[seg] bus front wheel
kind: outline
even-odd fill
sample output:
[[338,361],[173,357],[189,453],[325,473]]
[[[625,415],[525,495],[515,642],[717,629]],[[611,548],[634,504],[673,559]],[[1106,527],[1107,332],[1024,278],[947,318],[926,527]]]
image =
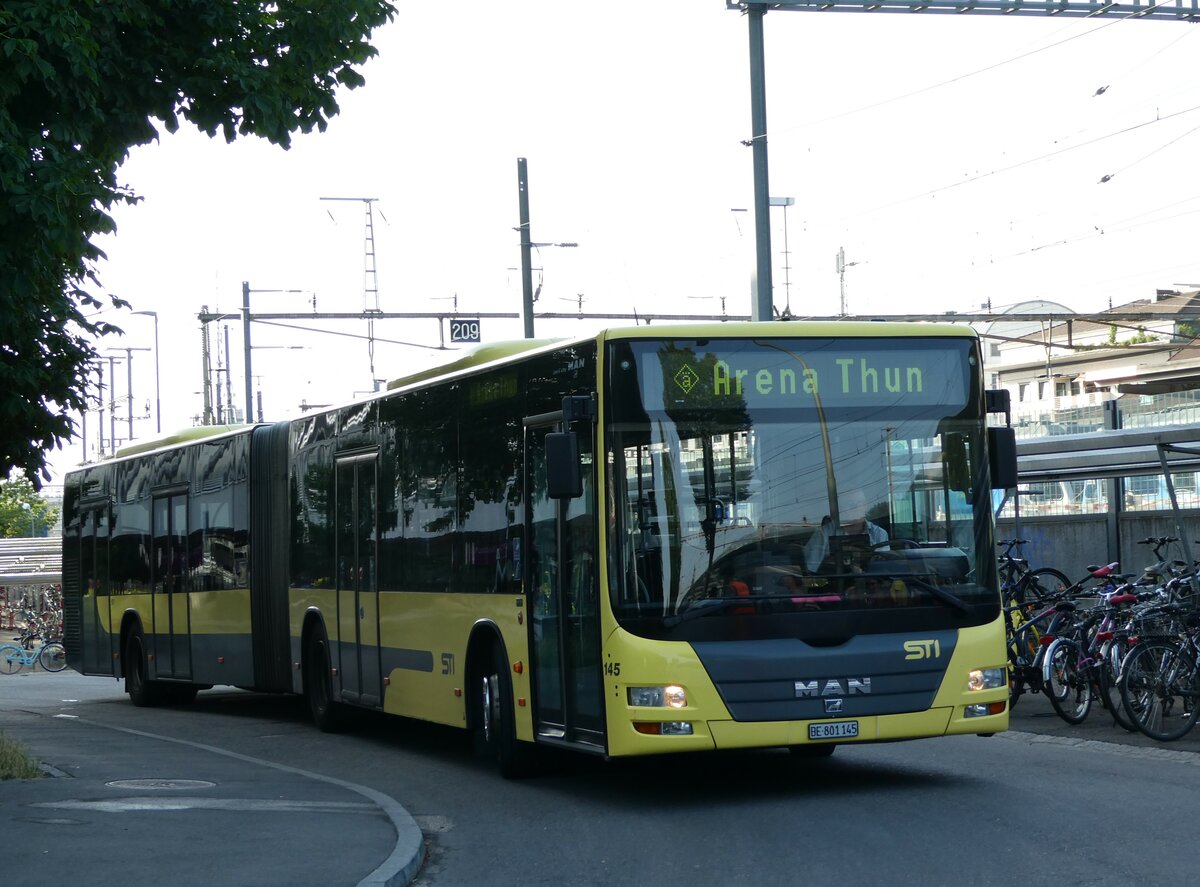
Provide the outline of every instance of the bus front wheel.
[[515,734],[513,690],[506,662],[498,646],[493,648],[490,657],[476,674],[473,693],[474,717],[474,741],[476,752],[480,757],[497,762],[501,773],[505,778],[518,778],[531,774],[534,762],[534,750],[531,745],[517,739]]

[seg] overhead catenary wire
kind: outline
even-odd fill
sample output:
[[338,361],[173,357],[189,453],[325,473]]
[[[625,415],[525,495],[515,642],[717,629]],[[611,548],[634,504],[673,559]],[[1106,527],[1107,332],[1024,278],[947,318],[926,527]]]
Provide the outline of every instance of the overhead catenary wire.
[[442,345],[433,345],[397,340],[385,339],[377,336],[371,337],[360,334],[316,328],[254,318],[254,323],[264,325],[296,330],[311,333],[364,340],[371,338],[378,343],[423,348],[431,350],[455,350]]
[[[925,190],[896,200],[837,217],[831,221],[844,223],[947,191],[1021,169],[1032,164],[1050,160],[1074,150],[1096,145],[1199,109],[1195,106],[1166,114],[1156,114],[1153,120],[1147,120],[1100,135],[1073,145],[1069,145],[956,181]],[[1076,33],[1043,46],[1039,46],[1004,59],[915,90],[792,127],[772,127],[772,134],[786,133],[799,128],[825,123],[865,112],[958,83],[978,75],[1014,64],[1073,42],[1082,37],[1095,35],[1115,24],[1122,23],[1135,16],[1131,14],[1105,22],[1101,27],[1093,28],[1084,33]],[[1115,85],[1125,82],[1129,76],[1170,50],[1191,33],[1190,29],[1165,45],[1161,46],[1124,71],[1103,78],[1104,86],[1095,91],[1096,95],[1109,94]],[[1197,130],[1193,129],[1169,140],[1149,154],[1122,168],[1121,173],[1193,134]],[[1049,245],[1064,244],[1082,239],[1078,236],[1067,236]],[[1095,229],[1117,230],[1111,225],[1098,225]],[[1022,250],[1011,255],[1018,255],[1029,251]],[[1076,25],[1087,20],[1077,18]]]
[[[1132,13],[1107,21],[1101,26],[1034,49],[1029,50],[1008,58],[920,88],[851,109],[817,119],[788,126],[772,126],[770,136],[775,137],[850,117],[931,92],[1027,59],[1031,57],[1085,37],[1093,36],[1110,27],[1121,24],[1144,13]],[[1063,30],[1076,27],[1096,17],[1100,13],[1094,13],[1088,16],[1080,18]],[[1152,10],[1163,4],[1151,4],[1146,11]],[[743,140],[742,145],[751,143]],[[757,134],[753,138],[762,137]],[[1140,63],[1145,64],[1149,59]]]
[[1152,120],[1144,121],[1107,134],[1044,154],[1022,160],[1016,163],[972,176],[960,181],[940,186],[868,209],[837,218],[834,222],[840,222],[903,205],[922,198],[937,195],[989,177],[1009,172],[1036,163],[1150,126],[1155,125],[1182,115],[1200,111],[1200,104],[1173,113],[1157,116]]
[[1130,163],[1113,173],[1107,174],[1101,178],[1099,183],[1103,184],[1112,180],[1115,176],[1136,166],[1163,150],[1195,132],[1200,131],[1200,125],[1180,135],[1168,142],[1140,158]]

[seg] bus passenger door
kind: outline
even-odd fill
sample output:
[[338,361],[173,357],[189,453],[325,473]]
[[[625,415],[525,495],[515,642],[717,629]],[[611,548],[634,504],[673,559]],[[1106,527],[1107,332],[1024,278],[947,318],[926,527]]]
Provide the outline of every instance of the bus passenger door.
[[110,603],[111,599],[108,576],[109,528],[110,512],[109,507],[106,503],[81,510],[80,583],[81,597],[80,624],[83,635],[83,668],[86,673],[113,674],[113,655],[118,641],[111,632]]
[[145,627],[150,634],[148,651],[153,657],[150,673],[152,678],[174,678],[187,679],[191,677],[190,649],[190,618],[188,602],[190,575],[187,545],[188,537],[187,512],[188,499],[185,492],[155,497],[153,501],[153,627]]
[[337,504],[338,622],[339,634],[338,655],[343,699],[368,706],[379,706],[382,701],[382,683],[380,666],[377,562],[377,455],[372,453],[337,460]]
[[579,433],[583,470],[583,496],[565,501],[548,497],[545,455],[545,434],[560,430],[560,423],[526,427],[526,459],[529,524],[526,535],[531,550],[526,573],[526,586],[531,625],[531,646],[535,731],[540,738],[604,747],[604,726],[600,663],[600,637],[595,558],[595,502],[591,463],[592,451],[590,433]]

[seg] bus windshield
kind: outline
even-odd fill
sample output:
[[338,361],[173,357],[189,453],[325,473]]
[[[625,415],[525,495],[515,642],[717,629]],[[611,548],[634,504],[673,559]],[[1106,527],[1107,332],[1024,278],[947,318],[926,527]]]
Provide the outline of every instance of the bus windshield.
[[609,352],[606,459],[609,519],[609,593],[620,625],[643,636],[688,639],[787,637],[838,639],[861,633],[981,624],[998,614],[977,352],[971,338],[886,338],[635,340],[612,343]]

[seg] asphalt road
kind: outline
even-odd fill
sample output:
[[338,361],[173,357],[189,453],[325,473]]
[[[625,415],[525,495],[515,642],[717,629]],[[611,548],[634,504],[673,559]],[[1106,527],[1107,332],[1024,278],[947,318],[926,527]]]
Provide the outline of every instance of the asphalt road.
[[[1200,735],[1166,746],[1119,732],[1097,712],[1080,728],[1060,723],[1041,696],[1022,699],[1009,734],[842,748],[828,761],[796,761],[782,751],[614,762],[555,755],[536,778],[509,783],[471,756],[467,737],[454,731],[395,718],[368,718],[350,735],[328,736],[310,727],[301,700],[214,689],[186,708],[136,709],[125,701],[114,681],[65,673],[16,686],[0,682],[0,730],[31,741],[34,752],[54,765],[56,747],[46,743],[45,725],[65,714],[95,725],[118,754],[132,730],[196,743],[332,779],[312,800],[362,802],[362,796],[324,794],[341,783],[366,787],[399,803],[422,829],[427,857],[414,882],[421,887],[456,885],[770,885],[819,884],[1122,885],[1140,881],[1191,883],[1194,804],[1200,785]],[[238,835],[259,842],[254,865],[229,883],[354,884],[378,866],[393,841],[384,816],[346,813],[239,813],[206,809],[154,846],[152,857],[174,874],[225,855]],[[123,859],[149,857],[128,813],[93,812],[84,825],[44,822],[45,843],[0,851],[20,871],[87,869],[94,883],[117,883]],[[247,798],[276,791],[254,781],[276,777],[241,772],[239,759],[215,755],[180,757],[172,770],[153,770],[129,760],[112,772],[210,779],[226,797]],[[78,841],[83,828],[98,832],[101,843]],[[8,788],[0,783],[0,803],[9,815]],[[80,819],[60,810],[46,818]]]

